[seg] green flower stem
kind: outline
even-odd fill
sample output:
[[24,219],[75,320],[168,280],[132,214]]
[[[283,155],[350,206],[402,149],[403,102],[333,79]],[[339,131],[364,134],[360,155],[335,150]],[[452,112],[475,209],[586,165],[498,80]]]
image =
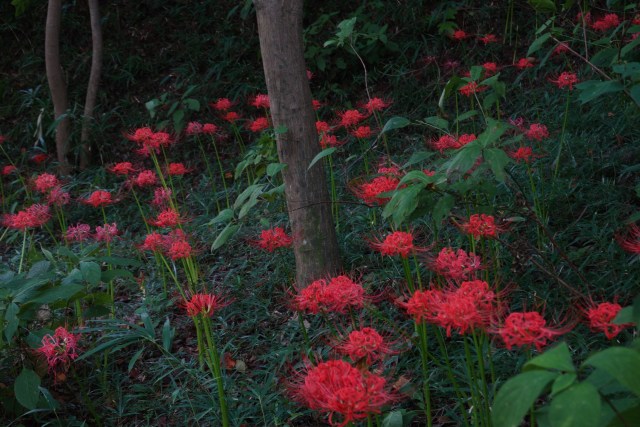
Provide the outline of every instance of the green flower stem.
[[559,171],[560,162],[560,158],[564,142],[565,137],[565,133],[568,119],[569,107],[571,96],[571,92],[569,91],[566,101],[564,116],[563,125],[561,133],[560,141],[559,142],[558,153],[555,160],[555,168],[553,177],[555,181]]
[[26,227],[23,231],[23,239],[21,252],[18,270],[18,274],[22,273],[22,268],[24,260],[26,247],[26,240],[27,232]]
[[[459,402],[465,402],[467,399],[460,389],[458,382],[455,377],[451,363],[451,360],[448,353],[445,341],[440,328],[436,328],[436,338],[437,338],[441,353],[444,357],[446,368],[447,376],[449,380],[453,386],[454,390]],[[464,405],[460,405],[461,414],[461,418],[464,422],[464,426],[469,426],[467,417],[467,413],[464,408]]]
[[198,145],[202,154],[203,159],[204,159],[207,171],[211,184],[213,194],[216,204],[217,211],[220,212],[221,210],[220,204],[217,195],[217,190],[215,185],[215,181],[212,170],[205,151],[198,137],[197,139]]
[[335,175],[333,165],[332,155],[327,156],[328,167],[330,174],[330,183],[332,203],[332,212],[336,230],[339,230],[339,206],[337,202],[337,193]]
[[412,294],[415,292],[415,289],[412,275],[410,267],[408,258],[402,257],[401,257],[405,275],[405,279],[407,280],[407,285],[409,289]]
[[230,209],[230,203],[228,191],[226,181],[226,179],[224,175],[224,170],[217,148],[214,137],[211,138],[211,139],[214,150],[219,168],[225,194],[227,208]]
[[298,313],[298,320],[300,325],[300,329],[302,333],[305,346],[305,354],[310,358],[312,363],[315,363],[314,357],[312,352],[311,349],[310,341],[308,335],[308,333],[304,324],[304,319],[302,315],[302,313]]
[[229,419],[227,405],[224,390],[224,386],[221,369],[219,356],[217,350],[212,330],[211,321],[208,316],[203,315],[202,317],[204,321],[204,330],[207,341],[208,348],[208,352],[211,358],[212,366],[214,370],[214,375],[217,383],[219,403],[221,414],[223,427],[229,427]]
[[480,375],[483,388],[482,393],[483,391],[484,398],[480,400],[483,402],[484,421],[488,427],[491,423],[491,420],[489,404],[489,395],[488,388],[484,363],[483,351],[482,350],[483,346],[481,341],[478,339],[475,329],[472,332],[472,337],[474,344],[477,358],[478,362],[479,374]]
[[465,336],[463,340],[465,356],[465,362],[469,386],[471,394],[473,409],[472,413],[473,419],[473,426],[480,426],[485,424],[478,421],[478,415],[479,409],[481,406],[481,399],[478,393],[476,381],[476,376],[473,359],[470,350],[469,346],[468,341]]
[[431,407],[431,403],[429,383],[428,353],[428,342],[427,327],[424,322],[419,323],[415,322],[415,327],[420,339],[420,350],[421,362],[423,377],[423,391],[425,407],[425,413],[427,421],[427,427],[432,427]]

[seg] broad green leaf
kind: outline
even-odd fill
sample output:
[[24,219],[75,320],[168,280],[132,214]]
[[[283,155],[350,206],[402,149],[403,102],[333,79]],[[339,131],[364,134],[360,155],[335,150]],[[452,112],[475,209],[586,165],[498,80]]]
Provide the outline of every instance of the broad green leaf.
[[640,426],[640,404],[638,404],[617,414],[616,414],[612,420],[612,421],[607,424],[606,427],[619,427]]
[[483,147],[487,147],[496,143],[504,133],[508,130],[510,126],[506,122],[500,121],[493,119],[487,119],[487,129],[479,135],[477,139],[478,143]]
[[529,0],[529,2],[534,9],[539,12],[546,13],[553,13],[557,11],[556,6],[554,0]]
[[197,99],[189,98],[183,101],[187,108],[193,111],[199,111],[200,109],[200,103]]
[[239,194],[234,203],[234,209],[240,208],[245,202],[248,199],[255,193],[262,193],[264,186],[263,184],[253,184],[248,187],[240,194]]
[[632,51],[639,45],[640,45],[640,37],[637,37],[637,38],[624,46],[620,51],[620,56],[621,58],[625,58],[628,53]]
[[272,177],[283,170],[287,165],[283,163],[272,163],[267,166],[266,172],[269,177]]
[[619,81],[596,81],[590,80],[577,84],[576,87],[580,92],[578,99],[584,104],[604,94],[622,91],[624,87]]
[[458,115],[454,121],[454,123],[459,123],[470,118],[475,116],[479,114],[477,110],[471,110]]
[[547,40],[551,37],[551,33],[546,33],[541,36],[534,40],[534,41],[530,46],[528,50],[526,55],[527,57],[538,51]]
[[522,420],[536,400],[544,391],[547,387],[559,374],[553,372],[540,370],[536,370],[522,373],[511,378],[499,389],[493,404],[492,420],[495,427],[516,427],[520,426]]
[[334,153],[337,149],[336,147],[330,147],[323,150],[316,155],[309,165],[307,169],[308,170],[310,170],[315,164],[316,163],[323,158],[330,155]]
[[223,222],[227,222],[233,219],[234,213],[233,209],[231,209],[227,208],[219,212],[219,214],[208,222],[208,225],[212,225]]
[[48,289],[39,294],[32,302],[43,304],[49,304],[60,300],[67,301],[85,290],[85,286],[77,283],[71,283],[66,285],[62,284]]
[[629,89],[629,93],[634,102],[639,106],[640,106],[640,84],[636,84]]
[[113,266],[124,266],[139,267],[143,264],[138,260],[131,258],[118,257],[110,256],[101,256],[98,260],[106,263]]
[[416,184],[397,190],[385,207],[382,214],[384,218],[392,217],[395,224],[398,226],[416,209],[418,201],[418,194],[423,190],[424,186],[420,184]]
[[485,69],[481,66],[472,66],[470,70],[470,76],[471,80],[476,82],[480,80],[481,77],[484,70]]
[[561,375],[553,382],[550,396],[552,397],[562,392],[571,386],[576,383],[577,377],[577,373],[566,373]]
[[588,358],[583,364],[587,366],[591,366],[604,371],[613,377],[622,385],[632,391],[635,395],[640,397],[640,353],[630,349],[622,347],[612,347],[603,350]]
[[396,116],[389,119],[384,126],[381,132],[381,133],[385,133],[391,130],[402,128],[408,126],[411,122],[407,118],[403,117]]
[[424,151],[420,151],[412,154],[410,158],[402,167],[404,169],[417,163],[419,163],[430,158],[434,156],[435,153],[431,152]]
[[402,413],[397,410],[387,413],[383,419],[382,424],[383,427],[404,427],[403,417]]
[[97,263],[93,262],[82,261],[79,263],[81,275],[85,281],[92,285],[96,285],[100,283],[101,275],[101,268]]
[[640,76],[640,63],[636,62],[628,62],[630,63],[615,64],[612,68],[615,73],[620,74],[622,78],[633,77]]
[[441,227],[440,226],[444,218],[448,216],[449,213],[455,204],[455,199],[452,195],[448,194],[444,194],[436,203],[433,209],[432,213],[432,217],[437,227]]
[[4,314],[4,319],[6,323],[4,327],[4,334],[7,339],[7,341],[11,341],[19,325],[19,319],[17,315],[19,311],[19,306],[12,302],[8,306]]
[[216,250],[223,246],[228,240],[230,238],[237,232],[240,227],[239,225],[232,224],[228,224],[222,231],[214,241],[211,247],[211,251]]
[[35,263],[34,263],[27,274],[27,278],[33,278],[45,273],[48,271],[51,264],[51,262],[47,260],[42,260]]
[[449,128],[449,125],[448,121],[440,117],[436,116],[430,116],[432,117],[428,117],[423,120],[424,123],[442,131],[448,132]]
[[459,149],[457,154],[449,161],[445,163],[447,176],[453,173],[458,173],[465,174],[476,162],[481,153],[481,149],[476,140]]
[[583,382],[574,385],[564,391],[553,398],[550,405],[549,416],[553,427],[598,427],[601,413],[601,400],[598,391],[594,386],[587,382]]
[[504,182],[506,175],[504,170],[507,164],[511,162],[511,160],[508,156],[502,149],[496,148],[488,148],[483,151],[483,156],[491,168],[496,178],[500,182]]
[[572,361],[571,354],[566,343],[563,342],[535,357],[526,363],[523,368],[523,371],[529,371],[535,369],[545,369],[569,372],[575,372],[575,368]]
[[608,47],[597,52],[591,59],[591,63],[597,66],[602,67],[609,67],[617,56],[620,51],[617,47]]
[[133,274],[130,270],[116,269],[102,271],[101,276],[101,281],[106,283],[118,277],[123,278],[133,278]]
[[435,178],[428,176],[422,171],[418,170],[408,172],[406,175],[404,175],[398,184],[399,187],[403,184],[414,181],[417,181],[424,184],[428,184],[434,182]]
[[39,396],[39,388],[41,381],[40,377],[31,369],[24,368],[15,380],[14,389],[15,397],[22,406],[32,410],[37,407]]

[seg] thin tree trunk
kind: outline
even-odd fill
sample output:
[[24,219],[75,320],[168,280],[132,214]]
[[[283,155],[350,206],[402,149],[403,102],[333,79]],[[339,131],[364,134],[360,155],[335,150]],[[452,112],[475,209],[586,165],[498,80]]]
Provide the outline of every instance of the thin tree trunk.
[[[67,90],[60,61],[59,46],[59,39],[61,24],[61,0],[49,0],[45,31],[45,61],[46,73],[54,109],[55,120],[57,120],[66,112],[68,105]],[[56,131],[56,150],[60,174],[67,175],[70,171],[70,166],[68,160],[70,128],[70,120],[66,117],[59,121]]]
[[312,281],[338,272],[341,268],[338,246],[331,213],[325,173],[321,162],[317,162],[311,169],[306,169],[320,150],[312,105],[312,99],[304,62],[302,30],[303,0],[254,0],[256,11],[262,59],[271,108],[271,113],[274,127],[287,130],[276,134],[279,161],[288,165],[283,172],[285,193],[294,242],[294,250],[296,262],[296,283],[298,287],[305,287]]
[[86,95],[81,134],[80,169],[87,168],[91,160],[92,145],[89,141],[90,126],[94,116],[94,112],[100,80],[102,65],[102,57],[103,43],[100,13],[98,0],[88,0],[92,38],[92,59],[90,75]]

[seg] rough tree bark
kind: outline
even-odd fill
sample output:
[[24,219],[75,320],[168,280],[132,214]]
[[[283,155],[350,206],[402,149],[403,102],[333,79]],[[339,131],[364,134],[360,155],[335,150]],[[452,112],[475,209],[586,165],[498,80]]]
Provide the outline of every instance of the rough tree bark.
[[102,67],[102,51],[103,47],[102,38],[102,31],[100,19],[99,0],[88,0],[90,16],[90,23],[92,35],[92,60],[89,80],[87,89],[81,133],[80,169],[85,169],[90,164],[92,147],[89,141],[90,127],[94,114]]
[[253,0],[256,10],[261,52],[274,127],[287,130],[276,135],[278,153],[280,161],[288,166],[283,171],[285,193],[294,242],[294,250],[296,262],[296,283],[298,287],[305,287],[312,281],[338,272],[341,267],[337,241],[331,213],[325,173],[321,162],[317,162],[311,169],[306,169],[320,150],[315,124],[311,93],[307,77],[303,53],[303,0]]
[[[61,0],[49,0],[48,7],[45,31],[45,65],[47,78],[54,107],[54,111],[55,119],[58,120],[66,111],[68,107],[67,90],[60,61],[59,46],[59,39],[61,24],[61,16],[62,4]],[[59,121],[56,131],[56,147],[57,159],[59,163],[59,170],[62,175],[68,175],[70,171],[70,165],[67,158],[69,150],[70,120],[66,117]]]

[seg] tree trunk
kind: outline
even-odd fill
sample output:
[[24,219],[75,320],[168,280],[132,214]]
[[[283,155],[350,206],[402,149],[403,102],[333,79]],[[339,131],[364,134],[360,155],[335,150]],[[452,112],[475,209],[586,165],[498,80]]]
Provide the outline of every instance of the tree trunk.
[[280,162],[287,165],[283,172],[285,193],[294,242],[294,250],[296,262],[296,285],[304,288],[314,280],[336,274],[341,268],[338,246],[330,208],[330,201],[322,162],[318,162],[308,171],[308,166],[320,150],[316,128],[311,94],[303,54],[302,22],[303,16],[303,0],[254,0],[257,14],[257,21],[264,72],[270,101],[272,119],[274,127],[287,130],[276,134],[277,146]]
[[65,114],[68,106],[67,90],[60,61],[59,46],[59,39],[61,24],[61,0],[49,0],[46,23],[45,34],[45,64],[48,83],[54,108],[54,112],[55,120],[59,120],[58,125],[56,129],[56,147],[57,159],[59,163],[59,170],[62,175],[67,175],[70,171],[70,166],[68,160],[70,128],[70,122],[67,116],[61,119],[59,118]]
[[90,75],[86,95],[81,134],[80,169],[86,169],[90,163],[91,157],[92,145],[89,141],[90,126],[94,116],[94,112],[101,74],[102,64],[102,32],[100,18],[99,4],[98,0],[88,0],[92,38],[92,59]]

